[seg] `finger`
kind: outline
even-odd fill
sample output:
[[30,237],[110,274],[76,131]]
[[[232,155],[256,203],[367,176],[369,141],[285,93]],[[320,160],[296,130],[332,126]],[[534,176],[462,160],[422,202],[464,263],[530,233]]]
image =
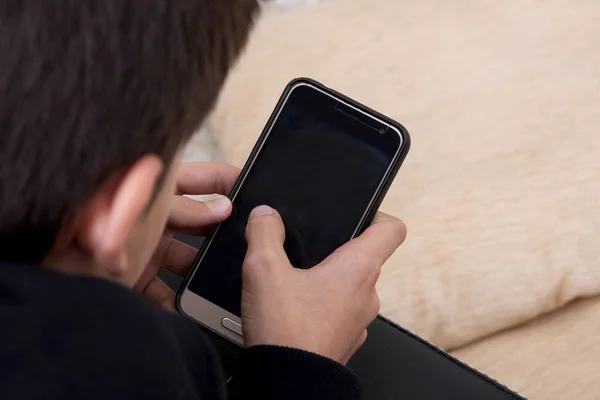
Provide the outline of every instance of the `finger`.
[[278,213],[273,208],[263,205],[254,208],[250,214],[248,223],[246,229],[246,238],[249,250],[254,250],[258,251],[267,248],[283,248],[283,244],[285,239],[285,231],[283,223]]
[[212,225],[222,222],[231,215],[232,207],[230,200],[225,197],[220,197],[204,202],[195,200],[182,196],[175,196],[173,207],[167,224],[168,228],[181,233],[188,233],[200,236],[207,234],[210,230]]
[[356,245],[374,254],[378,262],[384,263],[398,248],[403,243],[406,238],[407,232],[406,226],[402,220],[384,213],[378,212],[370,226],[357,238],[354,241]]
[[155,276],[149,283],[143,291],[143,295],[145,296],[154,303],[166,309],[175,311],[175,292],[171,289],[159,278]]
[[177,181],[177,193],[193,195],[214,194],[228,195],[235,183],[240,173],[240,169],[225,163],[208,163],[196,162],[194,163],[184,163],[180,165]]
[[175,239],[171,239],[170,243],[166,249],[162,259],[159,264],[159,267],[167,270],[182,277],[186,275],[190,267],[197,256],[198,250],[195,248]]
[[283,247],[285,238],[285,231],[283,222],[280,216],[275,210],[268,206],[263,205],[255,208],[251,213],[249,219],[246,229],[246,239],[248,244],[247,259],[260,264],[265,264],[269,265],[273,263],[289,262],[286,255]]
[[342,257],[347,260],[353,265],[366,263],[380,266],[384,264],[387,260],[405,240],[407,231],[404,223],[399,219],[383,213],[377,213],[371,225],[358,237],[349,242],[340,248],[333,254],[333,258]]

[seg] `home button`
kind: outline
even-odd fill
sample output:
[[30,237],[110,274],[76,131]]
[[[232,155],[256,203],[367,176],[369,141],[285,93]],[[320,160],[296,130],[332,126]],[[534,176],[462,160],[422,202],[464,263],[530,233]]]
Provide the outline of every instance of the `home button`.
[[221,325],[228,330],[240,336],[242,336],[242,329],[241,324],[238,323],[229,318],[223,318],[221,321]]

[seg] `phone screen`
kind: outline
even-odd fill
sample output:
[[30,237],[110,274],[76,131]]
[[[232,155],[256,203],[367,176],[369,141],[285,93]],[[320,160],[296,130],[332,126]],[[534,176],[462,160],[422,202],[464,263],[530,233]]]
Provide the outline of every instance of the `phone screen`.
[[284,247],[292,265],[298,268],[309,268],[321,262],[336,249],[351,239],[399,150],[402,142],[399,132],[380,123],[377,127],[365,120],[366,116],[312,86],[300,85],[292,90],[274,123],[268,136],[234,199],[232,216],[220,226],[208,247],[188,287],[191,291],[235,315],[240,316],[241,296],[241,270],[246,251],[245,230],[249,215],[254,207],[265,204],[277,209],[284,221],[286,237]]

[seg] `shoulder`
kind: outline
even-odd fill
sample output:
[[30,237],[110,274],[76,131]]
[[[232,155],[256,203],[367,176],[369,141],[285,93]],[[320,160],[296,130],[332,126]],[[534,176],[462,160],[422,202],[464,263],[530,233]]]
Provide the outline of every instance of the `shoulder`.
[[44,281],[49,284],[47,290],[15,308],[12,330],[15,334],[10,357],[24,361],[13,366],[13,374],[26,381],[38,381],[40,390],[49,385],[57,390],[57,396],[47,398],[60,398],[61,394],[84,393],[88,390],[94,391],[87,398],[119,398],[160,397],[194,399],[211,394],[219,387],[219,367],[210,345],[199,328],[183,317],[156,307],[141,296],[119,285],[98,279],[66,277],[54,282]]
[[[65,304],[56,308],[72,315],[76,323],[70,326],[70,335],[72,339],[84,337],[94,338],[98,346],[104,347],[108,355],[124,358],[126,363],[138,363],[137,358],[145,360],[145,365],[153,366],[147,363],[153,358],[163,361],[156,368],[164,367],[164,361],[177,362],[177,358],[186,358],[188,352],[210,353],[210,345],[199,327],[181,315],[159,308],[137,293],[119,285],[101,280],[90,280],[80,283],[73,291],[73,299],[61,298]],[[88,341],[83,345],[91,347],[92,343]],[[69,303],[74,304],[69,312]],[[120,350],[115,352],[109,351],[113,349]],[[195,354],[196,358],[203,354]]]

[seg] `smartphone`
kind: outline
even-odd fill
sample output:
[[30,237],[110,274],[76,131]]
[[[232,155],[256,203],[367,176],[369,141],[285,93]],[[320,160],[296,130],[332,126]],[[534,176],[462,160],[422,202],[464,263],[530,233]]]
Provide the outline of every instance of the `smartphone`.
[[410,144],[408,132],[402,125],[310,79],[300,78],[294,80],[287,86],[230,194],[233,208],[231,217],[214,228],[203,244],[177,296],[177,306],[180,312],[222,337],[243,347],[241,320],[242,266],[246,251],[245,230],[250,213],[254,207],[265,204],[275,208],[283,219],[286,235],[284,247],[292,265],[298,268],[309,268],[318,264],[339,247],[358,235],[369,225],[408,151]]

